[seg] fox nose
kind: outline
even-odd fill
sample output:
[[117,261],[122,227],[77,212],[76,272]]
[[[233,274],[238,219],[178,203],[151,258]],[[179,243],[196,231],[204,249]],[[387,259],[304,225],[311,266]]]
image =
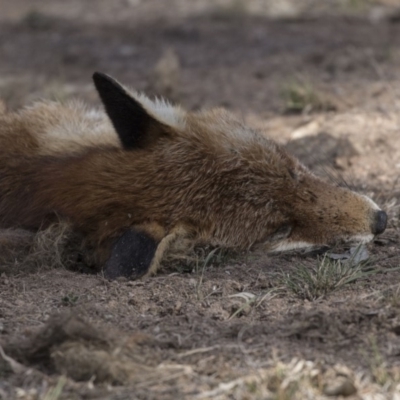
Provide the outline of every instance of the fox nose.
[[371,226],[371,230],[374,235],[382,234],[385,230],[387,225],[387,213],[381,210],[376,212],[375,212]]

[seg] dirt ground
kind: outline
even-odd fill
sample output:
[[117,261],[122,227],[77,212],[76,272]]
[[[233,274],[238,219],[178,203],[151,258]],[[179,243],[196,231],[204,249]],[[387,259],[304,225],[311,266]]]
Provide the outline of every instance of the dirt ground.
[[0,265],[0,399],[320,399],[347,396],[354,399],[400,399],[400,179],[400,3],[396,1],[327,1],[324,6],[314,1],[251,1],[103,0],[2,0],[0,4],[0,97],[13,109],[41,97],[63,99],[78,97],[94,105],[99,103],[91,82],[92,72],[103,71],[139,90],[168,97],[189,109],[222,105],[242,116],[247,122],[283,144],[313,170],[329,179],[342,180],[372,197],[390,215],[388,230],[368,246],[369,268],[352,281],[322,295],[309,296],[303,291],[294,291],[289,282],[300,268],[316,269],[323,261],[314,253],[294,253],[278,255],[255,254],[207,257],[207,250],[189,265],[169,264],[156,277],[144,280],[108,282],[99,275],[83,273],[44,259],[35,260],[25,270],[18,256],[13,263]]

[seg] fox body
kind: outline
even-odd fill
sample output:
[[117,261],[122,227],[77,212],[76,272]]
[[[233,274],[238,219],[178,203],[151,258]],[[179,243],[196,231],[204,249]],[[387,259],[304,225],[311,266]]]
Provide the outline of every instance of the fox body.
[[188,237],[195,242],[237,249],[248,249],[257,246],[269,251],[277,251],[331,244],[340,241],[366,242],[385,230],[387,215],[369,198],[325,182],[314,175],[282,147],[245,125],[232,114],[221,109],[188,113],[161,100],[153,101],[141,94],[131,92],[106,75],[94,73],[94,82],[107,112],[92,110],[79,103],[67,104],[40,102],[14,113],[0,113],[0,225],[4,227],[20,227],[38,229],[56,217],[68,220],[85,238],[86,245],[95,249],[97,260],[111,279],[121,275],[135,278],[155,272],[166,249],[175,241]]

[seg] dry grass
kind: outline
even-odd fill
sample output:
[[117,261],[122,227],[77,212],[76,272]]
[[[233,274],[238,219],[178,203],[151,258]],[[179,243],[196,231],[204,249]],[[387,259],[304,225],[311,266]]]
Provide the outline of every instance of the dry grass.
[[57,384],[53,387],[50,387],[49,389],[45,395],[43,400],[58,400],[60,397],[62,393],[64,387],[66,383],[66,378],[62,375],[58,380]]
[[294,358],[288,364],[277,360],[271,360],[271,367],[256,369],[253,372],[228,382],[221,383],[212,390],[199,394],[195,399],[211,399],[220,400],[229,398],[240,399],[257,399],[290,400],[341,398],[356,395],[358,399],[381,399],[398,398],[390,396],[398,396],[400,387],[399,371],[392,368],[386,371],[390,377],[385,386],[376,383],[373,376],[364,374],[350,369],[343,365],[327,366],[322,363],[307,361],[303,359]]
[[230,315],[229,320],[239,316],[244,313],[246,314],[250,312],[252,308],[257,308],[265,301],[267,302],[274,298],[276,294],[276,290],[270,289],[264,293],[257,295],[252,293],[246,292],[242,292],[228,296],[231,298],[240,298],[243,300],[243,304],[241,305]]
[[[5,348],[6,356],[2,350],[3,358],[10,364],[19,366],[11,369],[11,374],[23,376],[32,365],[41,365],[42,371],[50,370],[59,374],[50,384],[43,397],[33,397],[31,392],[18,388],[18,399],[43,398],[47,400],[68,399],[82,385],[117,384],[124,384],[126,393],[146,388],[148,394],[157,395],[157,390],[162,390],[164,383],[175,385],[177,392],[189,399],[218,399],[222,400],[227,398],[256,400],[260,399],[287,400],[340,398],[355,395],[362,400],[390,398],[396,399],[400,392],[400,368],[386,366],[379,356],[374,356],[371,365],[371,373],[363,372],[340,365],[330,366],[322,362],[294,358],[289,362],[282,362],[275,353],[263,363],[264,367],[257,367],[256,363],[243,374],[237,373],[229,380],[222,380],[217,377],[205,377],[198,371],[185,364],[179,364],[157,360],[157,342],[150,337],[142,335],[128,335],[97,325],[90,324],[76,314],[68,313],[53,316],[43,328],[29,338],[15,341]],[[195,348],[187,352],[182,353],[180,359],[204,353],[205,359],[212,348]]]
[[163,259],[163,265],[165,268],[177,271],[181,273],[186,272],[194,272],[198,274],[202,274],[207,267],[223,265],[238,259],[242,256],[242,255],[231,250],[207,245],[196,245],[189,239],[184,239],[172,244],[171,248],[166,253]]
[[48,228],[39,231],[35,234],[31,232],[19,229],[6,229],[0,231],[0,272],[4,272],[14,274],[23,271],[37,271],[42,269],[55,268],[76,268],[79,259],[80,251],[80,239],[72,231],[69,225],[65,223],[58,223],[50,225]]

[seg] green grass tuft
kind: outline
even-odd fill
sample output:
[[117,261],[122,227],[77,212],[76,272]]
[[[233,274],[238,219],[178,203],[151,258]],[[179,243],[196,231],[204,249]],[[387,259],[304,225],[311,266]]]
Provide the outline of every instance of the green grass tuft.
[[325,296],[334,291],[348,284],[356,281],[363,280],[374,274],[381,272],[378,268],[371,268],[370,264],[366,262],[357,262],[357,250],[349,260],[333,260],[326,254],[317,260],[317,265],[313,267],[301,265],[291,273],[281,273],[281,282],[287,289],[299,298],[310,300],[315,300]]
[[285,104],[285,112],[290,113],[308,113],[318,111],[332,111],[337,109],[337,107],[330,98],[317,91],[309,82],[295,80],[284,86],[282,93]]

